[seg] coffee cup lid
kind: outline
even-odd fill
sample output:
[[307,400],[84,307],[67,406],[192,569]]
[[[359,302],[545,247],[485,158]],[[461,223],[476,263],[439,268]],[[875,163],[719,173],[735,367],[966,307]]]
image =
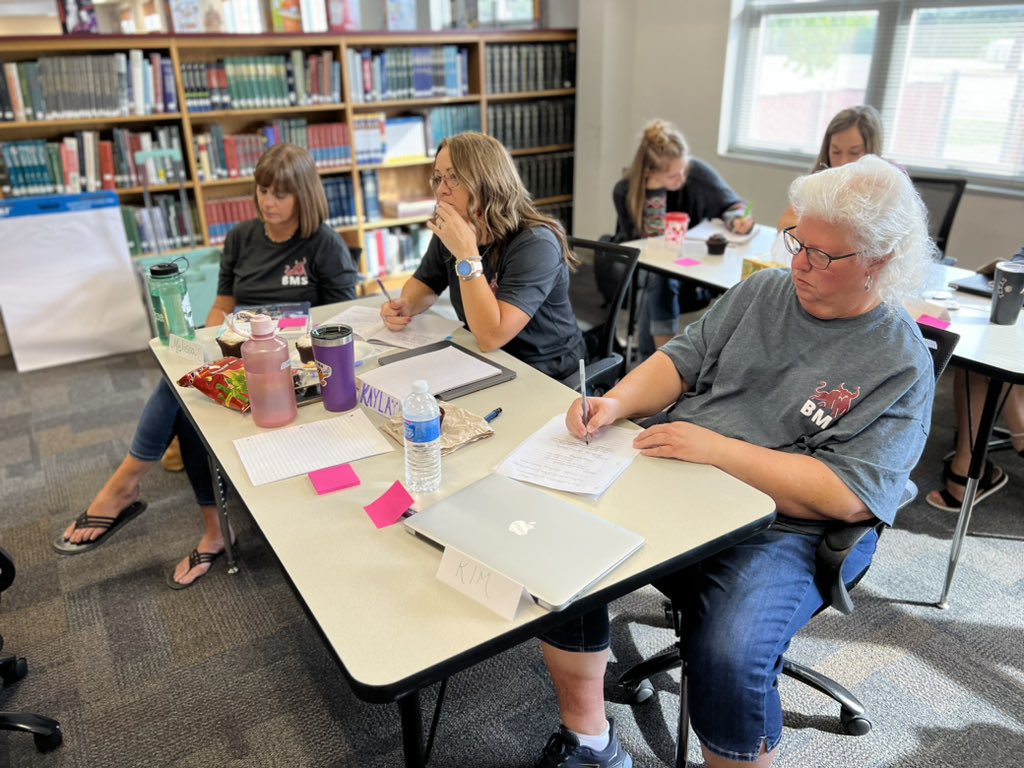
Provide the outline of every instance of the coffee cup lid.
[[351,327],[343,324],[324,324],[313,329],[310,335],[313,344],[317,346],[339,346],[352,343],[353,339],[353,332]]

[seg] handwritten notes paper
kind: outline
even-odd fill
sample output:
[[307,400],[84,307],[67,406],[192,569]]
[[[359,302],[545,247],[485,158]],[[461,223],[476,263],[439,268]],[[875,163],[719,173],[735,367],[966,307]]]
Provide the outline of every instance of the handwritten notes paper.
[[488,608],[509,621],[514,619],[522,597],[525,591],[523,586],[509,578],[497,573],[473,558],[450,546],[444,551],[436,577],[441,581]]
[[516,448],[495,470],[498,474],[549,488],[599,497],[630,464],[639,452],[631,446],[637,431],[621,427],[606,427],[597,437],[591,436],[589,445],[566,432],[563,415],[556,415],[544,426]]
[[406,328],[398,332],[388,330],[381,320],[378,307],[354,306],[347,308],[330,319],[327,323],[342,323],[352,327],[354,334],[363,340],[406,349],[411,349],[444,340],[463,324],[459,321],[447,318],[431,313],[422,313],[413,317]]
[[257,486],[374,455],[394,451],[393,446],[370,422],[366,414],[359,408],[337,417],[311,423],[272,430],[233,441],[253,486]]

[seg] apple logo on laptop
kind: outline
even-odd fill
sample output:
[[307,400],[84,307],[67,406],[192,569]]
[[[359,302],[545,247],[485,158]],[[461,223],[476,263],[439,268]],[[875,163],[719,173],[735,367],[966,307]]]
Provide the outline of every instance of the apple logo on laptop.
[[509,525],[508,530],[516,535],[523,536],[527,535],[536,525],[534,522],[529,522],[522,520],[518,520],[513,522]]

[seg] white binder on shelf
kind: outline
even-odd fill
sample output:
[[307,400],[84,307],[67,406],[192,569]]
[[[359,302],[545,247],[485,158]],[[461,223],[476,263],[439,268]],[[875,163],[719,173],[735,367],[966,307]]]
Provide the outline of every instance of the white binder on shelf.
[[0,308],[17,369],[26,371],[144,349],[150,339],[149,322],[129,249],[116,193],[106,192],[0,200],[0,269],[5,277],[0,282]]

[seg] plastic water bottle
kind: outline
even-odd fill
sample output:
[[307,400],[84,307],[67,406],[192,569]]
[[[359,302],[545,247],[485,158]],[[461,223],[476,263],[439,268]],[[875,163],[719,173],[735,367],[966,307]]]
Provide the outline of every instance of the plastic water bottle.
[[441,459],[440,444],[441,428],[440,411],[437,401],[429,392],[428,383],[424,380],[415,380],[411,393],[403,403],[405,469],[407,489],[413,492],[430,492],[438,490],[441,483]]
[[184,275],[176,262],[157,263],[150,268],[148,283],[157,334],[164,345],[169,345],[169,335],[173,334],[191,340],[195,338],[195,331],[190,300]]
[[296,397],[287,342],[275,335],[275,321],[266,315],[253,315],[250,319],[251,337],[242,344],[241,350],[250,402],[250,408],[254,423],[263,427],[277,427],[290,423],[297,415]]

